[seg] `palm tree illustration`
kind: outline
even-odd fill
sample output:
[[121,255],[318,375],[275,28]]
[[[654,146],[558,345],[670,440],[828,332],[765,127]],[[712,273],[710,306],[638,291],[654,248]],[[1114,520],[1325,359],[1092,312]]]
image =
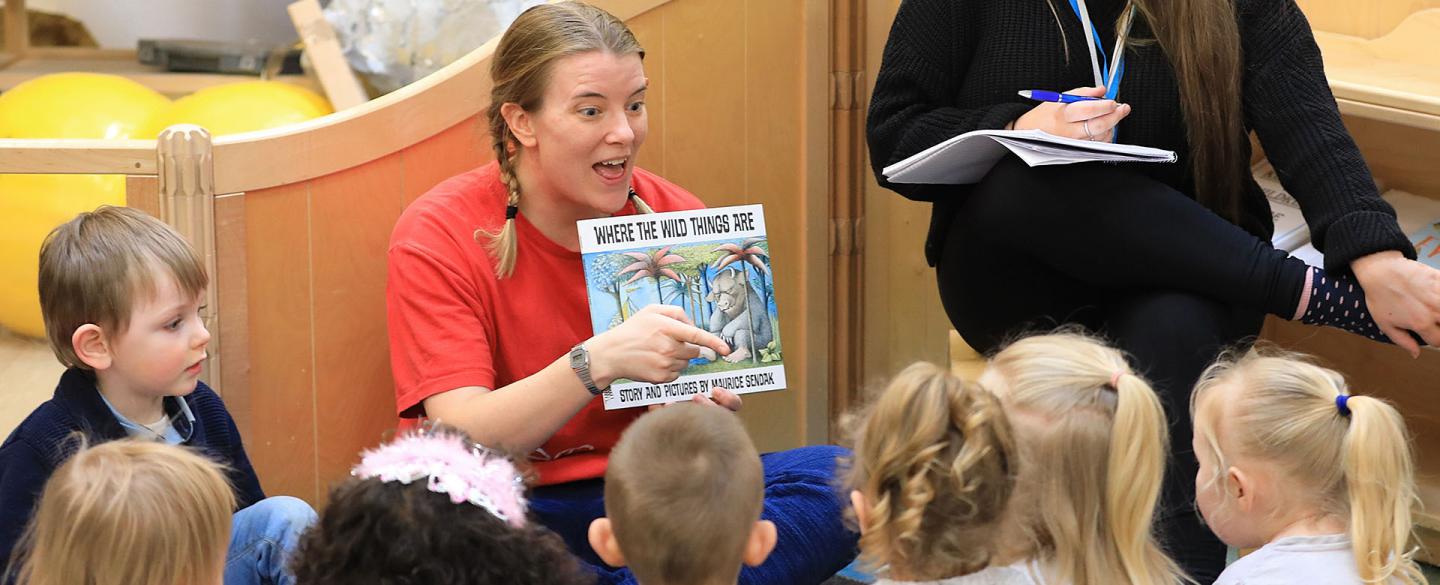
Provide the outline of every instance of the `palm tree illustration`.
[[[727,253],[715,261],[713,266],[717,271],[733,263],[739,263],[746,287],[745,293],[747,297],[745,301],[748,307],[748,297],[750,278],[747,265],[754,266],[764,289],[765,276],[770,270],[765,261],[768,260],[768,252],[758,244],[766,242],[766,238],[749,238],[738,244],[726,243],[716,247],[714,251]],[[752,307],[748,314],[748,325],[752,346],[755,342],[754,324],[755,314]],[[751,356],[752,364],[759,365],[759,347],[751,347]],[[766,298],[762,300],[762,305],[759,309],[768,319],[768,290]]]
[[655,279],[657,294],[657,301],[664,303],[664,296],[661,287],[661,277],[669,278],[677,282],[682,282],[681,276],[668,266],[686,261],[682,256],[668,253],[671,247],[667,246],[656,251],[652,255],[640,252],[626,252],[622,253],[636,261],[619,270],[619,274],[633,273],[629,280],[624,283],[628,285],[642,278],[651,277]]

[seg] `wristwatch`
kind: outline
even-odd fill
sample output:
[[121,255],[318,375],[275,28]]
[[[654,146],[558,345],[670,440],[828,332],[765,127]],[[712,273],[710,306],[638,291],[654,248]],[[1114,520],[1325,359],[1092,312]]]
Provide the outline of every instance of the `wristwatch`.
[[583,342],[574,346],[569,353],[569,358],[570,366],[582,382],[588,391],[594,396],[602,394],[603,390],[597,387],[591,374],[590,367],[590,355]]

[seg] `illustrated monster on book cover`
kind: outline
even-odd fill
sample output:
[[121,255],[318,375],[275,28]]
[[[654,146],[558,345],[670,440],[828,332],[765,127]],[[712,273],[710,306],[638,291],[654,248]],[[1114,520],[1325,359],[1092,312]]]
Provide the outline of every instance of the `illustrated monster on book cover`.
[[589,254],[584,259],[591,299],[593,324],[596,334],[619,325],[644,306],[661,303],[680,307],[695,324],[717,335],[731,347],[730,355],[720,356],[706,349],[685,374],[710,373],[778,363],[782,360],[773,277],[769,262],[768,242],[762,238],[746,238]]

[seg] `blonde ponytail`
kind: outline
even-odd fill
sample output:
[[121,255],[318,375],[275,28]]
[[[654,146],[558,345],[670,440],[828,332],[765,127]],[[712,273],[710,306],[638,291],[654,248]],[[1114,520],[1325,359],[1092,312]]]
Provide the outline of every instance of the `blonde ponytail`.
[[[1411,506],[1418,503],[1408,434],[1402,417],[1389,403],[1372,397],[1351,395],[1343,377],[1337,372],[1309,363],[1307,356],[1262,348],[1237,356],[1226,356],[1206,370],[1190,399],[1194,426],[1215,461],[1217,477],[1200,479],[1216,482],[1233,456],[1242,455],[1273,463],[1279,473],[1304,486],[1321,512],[1347,522],[1357,569],[1365,583],[1379,583],[1396,578],[1408,583],[1428,583],[1413,560]],[[1223,408],[1206,399],[1214,388],[1237,385],[1224,409],[1226,440],[1222,443],[1214,430]],[[1234,453],[1222,452],[1221,444]]]
[[1111,432],[1105,486],[1105,512],[1121,567],[1132,583],[1158,583],[1174,576],[1166,573],[1173,568],[1162,563],[1154,563],[1151,527],[1160,493],[1167,454],[1168,428],[1161,402],[1149,385],[1133,374],[1117,376],[1118,383],[1114,385],[1117,396],[1114,422]]
[[1027,422],[1016,426],[1022,469],[1013,507],[1026,513],[1019,520],[1028,539],[1021,551],[1041,560],[1046,582],[1082,584],[1177,584],[1186,580],[1177,565],[1160,549],[1151,526],[1159,500],[1168,446],[1168,428],[1161,403],[1146,381],[1132,372],[1122,353],[1083,333],[1067,331],[1025,338],[1008,345],[992,358],[980,382],[997,393],[1014,420]]
[[1364,396],[1351,396],[1346,402],[1350,415],[1349,428],[1343,439],[1343,468],[1349,504],[1349,522],[1353,551],[1360,575],[1366,583],[1384,582],[1395,575],[1416,584],[1425,582],[1412,558],[1413,550],[1406,551],[1412,528],[1410,505],[1419,501],[1415,492],[1413,463],[1402,417],[1393,407],[1384,401]]
[[860,413],[845,416],[844,422],[855,445],[845,482],[864,496],[867,505],[860,537],[861,559],[875,567],[887,565],[913,579],[941,579],[975,572],[988,565],[995,548],[997,526],[1010,497],[1014,481],[1013,442],[1010,425],[997,399],[985,390],[954,377],[944,369],[928,363],[917,363],[906,368]]

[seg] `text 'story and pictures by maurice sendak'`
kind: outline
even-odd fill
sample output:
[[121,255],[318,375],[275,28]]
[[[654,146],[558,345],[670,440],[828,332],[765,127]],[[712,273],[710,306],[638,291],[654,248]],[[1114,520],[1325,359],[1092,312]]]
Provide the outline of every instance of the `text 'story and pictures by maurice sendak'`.
[[625,379],[616,380],[604,393],[605,409],[629,408],[678,401],[722,387],[740,394],[782,389],[786,386],[774,277],[762,206],[750,205],[665,213],[630,215],[577,222],[594,333],[599,334],[614,328],[648,305],[665,304],[680,308],[693,323],[721,338],[732,350],[726,356],[704,348],[674,382],[655,384]]

